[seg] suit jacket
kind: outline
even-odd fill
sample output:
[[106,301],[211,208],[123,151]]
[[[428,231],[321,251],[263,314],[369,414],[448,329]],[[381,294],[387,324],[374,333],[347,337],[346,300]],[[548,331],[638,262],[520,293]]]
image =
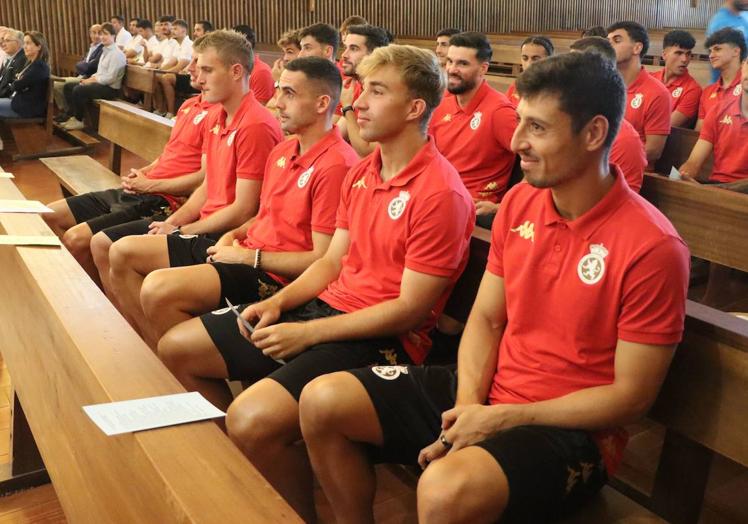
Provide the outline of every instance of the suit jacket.
[[19,71],[21,71],[26,64],[27,60],[25,54],[22,49],[21,49],[4,69],[0,73],[0,98],[6,98],[10,97],[12,90],[11,84],[14,82]]
[[12,86],[14,93],[11,103],[11,108],[23,118],[36,118],[45,116],[47,107],[47,95],[49,85],[50,69],[47,63],[36,59],[24,72],[22,76],[15,81]]
[[76,72],[85,78],[88,78],[94,74],[95,74],[98,67],[99,62],[104,46],[99,43],[96,48],[91,52],[90,56],[86,55],[76,65]]

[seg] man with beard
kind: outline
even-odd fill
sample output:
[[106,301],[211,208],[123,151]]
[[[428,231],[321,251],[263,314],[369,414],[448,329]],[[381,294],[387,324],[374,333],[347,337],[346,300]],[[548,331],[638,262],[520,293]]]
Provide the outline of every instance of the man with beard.
[[356,70],[359,63],[377,48],[388,45],[390,41],[386,32],[381,28],[370,25],[353,25],[348,27],[344,42],[345,48],[340,61],[343,74],[347,77],[344,81],[337,114],[341,116],[338,125],[343,135],[361,157],[365,156],[372,152],[375,146],[361,138],[357,115],[352,106],[360,95],[363,88]]
[[516,111],[508,98],[490,86],[485,79],[492,53],[491,45],[485,35],[475,32],[464,32],[451,37],[447,58],[448,92],[432,117],[429,130],[439,151],[454,165],[475,202],[479,225],[490,227],[508,184],[516,158],[510,147],[512,136],[516,127]]
[[700,130],[704,120],[714,108],[720,106],[723,100],[730,97],[735,98],[740,96],[741,92],[740,83],[741,79],[740,64],[746,57],[747,48],[745,40],[740,32],[731,28],[724,28],[711,35],[704,44],[709,51],[710,65],[719,72],[718,80],[704,89],[701,96],[697,125],[695,130]]
[[688,66],[691,60],[691,54],[695,44],[695,39],[689,32],[681,30],[675,30],[667,33],[664,38],[662,57],[664,61],[664,67],[659,71],[652,73],[653,77],[663,83],[671,94],[672,100],[671,125],[681,127],[692,127],[698,114],[699,102],[702,91],[701,87],[688,72]]

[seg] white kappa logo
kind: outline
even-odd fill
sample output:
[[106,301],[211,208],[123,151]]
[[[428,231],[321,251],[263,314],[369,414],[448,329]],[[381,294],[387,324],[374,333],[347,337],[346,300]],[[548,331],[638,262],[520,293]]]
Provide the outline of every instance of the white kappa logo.
[[314,166],[312,166],[301,174],[297,180],[297,184],[298,188],[304,188],[307,184],[314,170]]
[[481,112],[477,112],[475,113],[474,113],[473,117],[470,122],[470,127],[472,130],[476,130],[480,125],[482,117],[482,113]]
[[604,275],[605,271],[605,258],[609,252],[602,244],[592,244],[590,247],[590,253],[581,258],[578,264],[577,270],[579,278],[584,284],[591,285],[598,283]]
[[372,366],[372,372],[381,378],[387,380],[394,380],[398,378],[401,374],[408,374],[408,368],[405,366]]
[[197,114],[193,120],[193,125],[197,125],[207,116],[208,112],[207,110],[202,110],[198,115]]
[[677,88],[673,90],[672,95],[673,98],[679,98],[683,92],[683,88],[681,87],[677,87]]
[[736,96],[736,97],[741,95],[742,90],[742,86],[740,84],[738,85],[737,85],[733,91],[733,95]]
[[228,140],[227,141],[227,145],[230,146],[233,144],[236,134],[238,130],[234,130],[229,136]]
[[642,105],[643,99],[643,94],[638,92],[632,100],[630,105],[633,109],[637,109]]
[[388,206],[388,214],[390,218],[394,220],[398,219],[402,215],[405,210],[407,203],[410,198],[409,192],[405,191],[401,191],[398,197],[396,197],[392,200]]

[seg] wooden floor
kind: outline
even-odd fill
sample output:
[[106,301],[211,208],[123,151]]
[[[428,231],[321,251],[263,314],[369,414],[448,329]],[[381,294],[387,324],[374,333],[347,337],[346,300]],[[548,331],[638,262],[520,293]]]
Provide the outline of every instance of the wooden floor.
[[[718,458],[713,465],[704,509],[699,524],[731,524],[748,523],[748,504],[745,499],[748,492],[748,472],[743,468],[723,458]],[[0,524],[11,523],[49,523],[66,522],[52,485],[41,487],[0,498]],[[632,437],[619,474],[628,481],[646,490],[650,490],[654,473],[653,469],[661,448],[663,433],[660,427],[652,423],[642,423],[631,428]],[[390,524],[416,522],[415,501],[412,494],[404,492],[402,488],[405,481],[388,469],[379,468],[379,488],[375,502],[375,513],[378,522]],[[16,183],[27,198],[39,200],[45,203],[61,198],[61,192],[53,175],[38,161],[28,161],[11,164],[4,158],[0,158],[3,168],[16,176]],[[10,407],[9,403],[10,379],[0,356],[0,464],[8,462]],[[315,492],[321,523],[333,523],[331,509],[318,488]],[[144,165],[143,161],[123,151],[123,168]],[[105,165],[107,156],[107,148],[104,144],[98,146],[92,156]]]

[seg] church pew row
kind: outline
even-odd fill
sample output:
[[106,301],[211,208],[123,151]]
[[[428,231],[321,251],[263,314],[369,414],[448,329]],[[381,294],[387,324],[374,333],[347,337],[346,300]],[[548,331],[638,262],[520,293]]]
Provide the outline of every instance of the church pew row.
[[[0,306],[3,358],[9,369],[15,390],[67,518],[71,521],[94,522],[301,522],[295,514],[213,422],[203,422],[107,438],[80,409],[83,405],[184,392],[183,388],[129,326],[64,248],[20,247],[0,247],[0,287],[5,294]],[[39,216],[34,215],[0,214],[0,233],[53,235]],[[0,198],[24,198],[10,180],[0,180]]]

